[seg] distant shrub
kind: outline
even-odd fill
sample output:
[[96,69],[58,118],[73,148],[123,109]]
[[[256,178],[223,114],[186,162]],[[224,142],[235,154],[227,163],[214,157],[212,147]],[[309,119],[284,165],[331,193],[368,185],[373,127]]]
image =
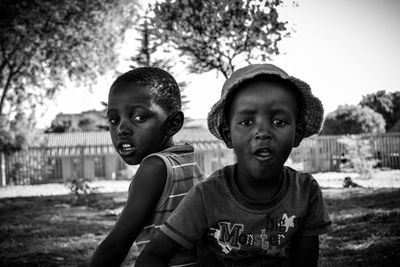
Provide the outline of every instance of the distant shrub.
[[323,128],[320,135],[335,135],[358,134],[368,133],[373,134],[381,133],[385,132],[385,121],[382,116],[382,115],[374,111],[370,108],[366,106],[343,105],[338,107],[334,112],[328,113],[325,119]]
[[364,139],[358,136],[351,135],[353,136],[345,136],[339,139],[338,138],[338,142],[344,144],[345,148],[345,155],[346,161],[341,166],[341,170],[352,170],[360,174],[361,178],[371,178],[372,174],[373,166],[377,165],[377,160],[373,159],[371,141],[368,139]]
[[70,187],[71,192],[77,196],[82,195],[96,193],[98,193],[98,188],[90,186],[87,179],[81,178],[75,178],[77,179],[72,179],[68,184],[69,189]]
[[386,92],[385,90],[381,90],[374,93],[363,96],[361,101],[359,104],[362,106],[367,106],[374,110],[382,115],[386,123],[386,131],[396,132],[400,132],[400,127],[396,126],[395,128],[396,124],[400,125],[400,91],[392,92]]
[[90,202],[97,201],[98,196],[97,196],[99,192],[97,187],[90,186],[89,181],[89,180],[82,178],[75,178],[71,180],[66,184],[71,191],[71,193],[75,195],[76,197],[76,205],[88,205]]

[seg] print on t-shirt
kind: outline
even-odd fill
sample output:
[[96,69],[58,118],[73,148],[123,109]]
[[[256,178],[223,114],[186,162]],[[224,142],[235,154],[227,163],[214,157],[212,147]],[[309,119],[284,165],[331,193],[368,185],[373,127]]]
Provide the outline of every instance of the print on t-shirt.
[[245,225],[237,222],[221,221],[217,223],[216,228],[210,228],[208,234],[218,245],[220,249],[225,255],[231,253],[232,251],[245,250],[260,249],[264,251],[264,254],[279,256],[285,256],[284,241],[292,234],[299,224],[298,219],[295,215],[288,216],[286,212],[279,216],[274,216],[266,215],[266,224],[255,232],[253,228],[251,233],[246,232]]

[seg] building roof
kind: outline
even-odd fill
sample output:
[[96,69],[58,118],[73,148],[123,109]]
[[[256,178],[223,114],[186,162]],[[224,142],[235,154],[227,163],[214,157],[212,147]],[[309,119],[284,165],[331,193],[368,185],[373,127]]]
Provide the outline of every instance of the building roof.
[[105,131],[97,131],[95,132],[79,132],[57,133],[50,133],[44,135],[44,145],[49,148],[58,147],[69,147],[74,146],[72,147],[87,146],[103,146],[112,145],[111,138],[109,132]]
[[[50,155],[55,156],[91,155],[110,154],[115,153],[114,147],[113,147],[110,135],[108,131],[97,131],[93,132],[80,132],[58,133],[52,133],[44,134],[42,145],[47,148]],[[192,128],[188,129],[183,129],[174,136],[175,143],[189,143],[193,145],[196,150],[210,150],[225,147],[224,143],[220,140],[214,137],[207,129],[199,128]]]

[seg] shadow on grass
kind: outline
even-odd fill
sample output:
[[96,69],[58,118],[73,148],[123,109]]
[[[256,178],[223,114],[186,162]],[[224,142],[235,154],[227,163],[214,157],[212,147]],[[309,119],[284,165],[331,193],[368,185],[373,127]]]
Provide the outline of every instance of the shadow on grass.
[[367,189],[347,190],[343,188],[342,192],[331,193],[324,194],[326,203],[332,219],[334,231],[321,237],[321,243],[320,266],[400,266],[400,222],[400,189],[381,189],[377,190]]
[[2,199],[0,203],[0,266],[76,266],[85,264],[99,243],[111,229],[117,218],[104,216],[104,210],[116,208],[121,205],[121,201],[115,201],[112,194],[97,194],[95,195],[88,195],[78,201],[74,195],[58,196]]
[[[393,189],[387,188],[376,189],[368,188],[350,188],[346,189],[336,189],[332,190],[332,194],[330,189],[323,191],[324,197],[329,208],[330,212],[337,210],[341,210],[346,209],[349,207],[379,208],[390,209],[399,208],[400,189],[398,188]],[[329,205],[333,203],[335,205]]]
[[[86,263],[98,245],[110,231],[117,218],[105,216],[105,210],[120,207],[128,193],[112,193],[94,195],[80,203],[72,196],[37,197],[5,199],[0,200],[0,266],[80,266]],[[334,231],[321,237],[320,266],[400,266],[400,200],[400,189],[378,189],[358,188],[356,189],[324,189],[323,194],[332,219]]]

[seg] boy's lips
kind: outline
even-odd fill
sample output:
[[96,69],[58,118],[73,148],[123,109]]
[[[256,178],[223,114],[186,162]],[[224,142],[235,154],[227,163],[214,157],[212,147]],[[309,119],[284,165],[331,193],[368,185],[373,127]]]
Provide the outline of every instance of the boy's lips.
[[256,148],[253,154],[255,158],[259,161],[266,161],[272,158],[273,154],[272,153],[268,148],[264,147]]
[[126,142],[119,142],[118,145],[118,151],[120,155],[124,157],[131,156],[135,153],[137,149],[130,143]]

